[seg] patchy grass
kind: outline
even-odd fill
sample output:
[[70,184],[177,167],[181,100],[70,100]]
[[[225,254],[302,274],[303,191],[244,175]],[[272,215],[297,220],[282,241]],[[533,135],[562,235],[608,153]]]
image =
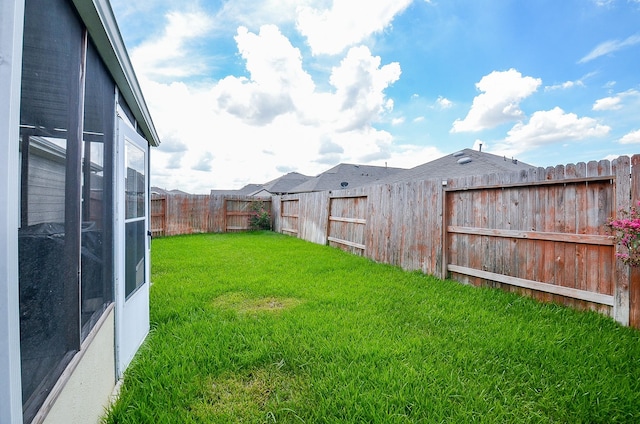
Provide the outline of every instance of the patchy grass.
[[182,236],[153,240],[151,302],[152,331],[126,374],[120,398],[107,413],[104,423],[268,423],[567,422],[640,422],[640,333],[597,314],[544,304],[496,290],[475,288],[376,263],[331,248],[268,232],[240,234]]
[[254,314],[262,312],[276,312],[296,306],[301,302],[299,299],[289,298],[279,298],[271,296],[258,298],[252,298],[249,293],[239,292],[232,292],[224,294],[213,300],[212,304],[216,307],[234,310],[239,313],[248,314]]

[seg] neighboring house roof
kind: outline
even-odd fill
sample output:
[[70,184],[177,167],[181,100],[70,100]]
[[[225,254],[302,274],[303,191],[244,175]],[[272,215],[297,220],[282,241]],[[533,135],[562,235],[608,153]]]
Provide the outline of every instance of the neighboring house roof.
[[530,169],[534,166],[515,159],[509,158],[471,149],[463,149],[435,160],[396,174],[385,179],[380,183],[391,183],[440,178],[445,179],[466,176],[483,175],[487,174],[511,172]]
[[150,191],[152,195],[153,194],[157,194],[160,195],[167,194],[166,190],[162,189],[158,187],[152,186]]
[[240,189],[234,194],[247,195],[252,195],[257,192],[261,190],[263,186],[260,184],[248,184]]
[[275,194],[280,194],[289,193],[291,189],[300,185],[314,178],[295,172],[290,172],[278,178],[264,184],[262,188],[270,193]]
[[176,189],[170,190],[166,190],[158,187],[152,186],[151,189],[151,194],[158,194],[162,195],[179,194],[184,195],[189,194],[189,193]]
[[295,193],[343,189],[359,187],[376,183],[383,179],[388,178],[406,169],[376,166],[347,164],[340,164],[297,186],[290,189],[288,193]]
[[295,187],[308,180],[314,178],[295,172],[291,172],[264,184],[249,184],[237,190],[212,190],[210,194],[222,194],[239,195],[263,197],[267,196],[289,193],[291,188]]
[[248,184],[240,189],[230,190],[211,190],[211,195],[230,195],[249,196],[262,195],[263,188],[263,184]]

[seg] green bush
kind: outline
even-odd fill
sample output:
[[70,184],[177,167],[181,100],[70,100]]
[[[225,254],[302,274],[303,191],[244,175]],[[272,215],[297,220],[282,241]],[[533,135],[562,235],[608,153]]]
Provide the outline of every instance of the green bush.
[[251,202],[250,208],[252,213],[249,220],[250,230],[271,230],[271,217],[270,210],[265,208],[265,202],[257,200]]

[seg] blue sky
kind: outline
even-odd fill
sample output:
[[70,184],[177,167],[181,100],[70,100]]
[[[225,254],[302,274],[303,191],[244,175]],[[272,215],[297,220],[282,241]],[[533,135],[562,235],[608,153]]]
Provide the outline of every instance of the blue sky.
[[112,0],[112,6],[163,144],[152,152],[152,185],[204,194],[213,189],[235,189],[250,183],[263,183],[293,171],[313,176],[341,162],[410,168],[464,148],[478,148],[542,167],[612,158],[640,152],[640,0],[263,0],[181,0]]

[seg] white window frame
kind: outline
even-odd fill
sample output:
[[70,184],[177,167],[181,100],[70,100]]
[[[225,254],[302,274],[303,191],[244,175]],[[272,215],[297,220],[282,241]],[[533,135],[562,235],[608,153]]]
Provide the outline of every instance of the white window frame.
[[0,102],[0,314],[0,379],[3,383],[0,387],[0,423],[22,423],[22,406],[20,360],[19,303],[18,268],[18,247],[19,199],[19,142],[20,97],[24,8],[24,0],[0,0],[0,98],[5,100]]

